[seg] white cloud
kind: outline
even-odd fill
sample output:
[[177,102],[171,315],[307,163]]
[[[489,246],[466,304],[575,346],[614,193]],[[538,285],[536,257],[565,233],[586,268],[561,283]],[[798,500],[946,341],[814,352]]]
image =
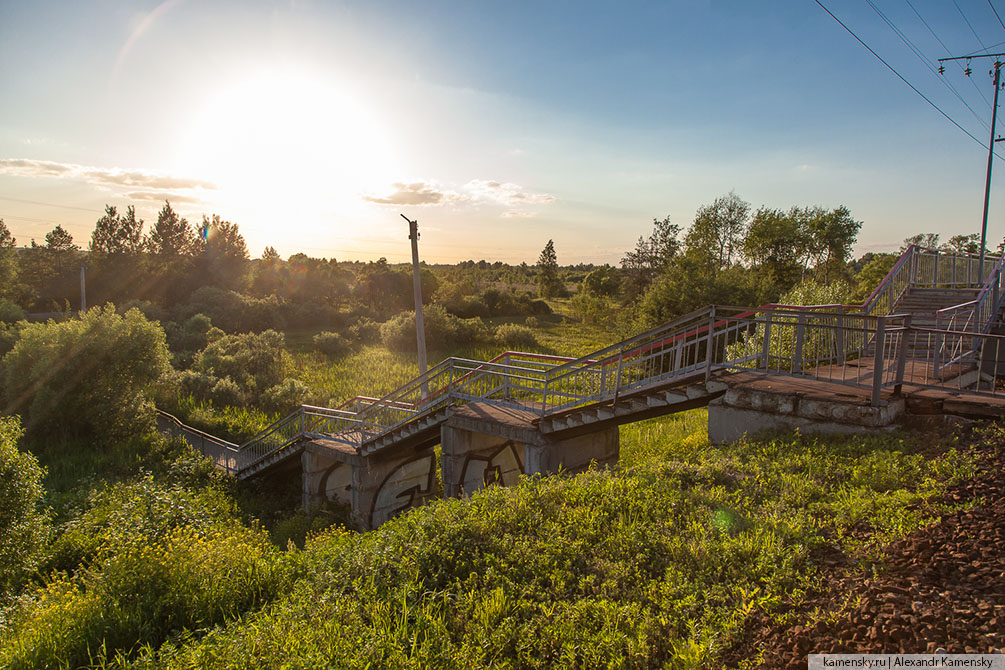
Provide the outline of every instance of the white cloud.
[[10,158],[0,160],[0,173],[19,176],[75,179],[103,186],[127,186],[137,188],[160,190],[195,189],[214,189],[216,185],[207,181],[154,173],[142,170],[123,170],[119,168],[104,168],[40,160]]
[[364,200],[378,204],[397,205],[411,205],[415,206],[444,204],[448,202],[463,200],[464,196],[441,188],[435,183],[420,182],[404,183],[399,182],[392,184],[393,191],[383,196],[364,196]]
[[544,193],[533,193],[514,183],[507,183],[491,180],[472,180],[464,188],[478,198],[508,206],[515,206],[535,204],[546,204],[558,200],[555,196]]
[[538,214],[535,212],[523,210],[508,210],[503,212],[500,216],[503,218],[532,218]]

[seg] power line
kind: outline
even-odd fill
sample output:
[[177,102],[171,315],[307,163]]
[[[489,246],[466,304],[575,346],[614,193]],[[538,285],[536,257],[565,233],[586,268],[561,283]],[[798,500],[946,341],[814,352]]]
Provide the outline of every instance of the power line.
[[[929,24],[921,15],[919,11],[914,6],[910,0],[905,0],[910,7],[936,40],[937,40],[949,56],[953,55],[948,47],[935,32]],[[969,80],[989,108],[991,103],[980,88],[973,79],[968,77]],[[962,72],[964,69],[964,65],[957,63]]]
[[919,59],[939,81],[943,83],[971,113],[978,122],[988,130],[991,128],[984,120],[969,104],[957,90],[948,79],[939,75],[934,63],[924,55],[904,33],[876,6],[872,0],[866,0],[873,10]]
[[956,7],[961,16],[976,38],[981,45],[986,54],[988,51],[982,40],[975,30],[970,22],[959,5],[956,0],[953,0],[953,3]]
[[1003,23],[1001,18],[996,9],[990,0],[987,1],[989,5],[1003,29],[1005,29],[1005,23]]
[[16,198],[5,196],[0,196],[0,200],[29,204],[67,209],[77,210],[94,213],[101,213],[97,210],[87,208],[51,203],[25,199]]
[[[853,31],[837,17],[819,0],[814,1],[837,22],[851,35],[901,80],[906,84],[956,127],[963,132],[983,148],[985,144],[948,115],[943,110],[912,84],[867,44]],[[1001,159],[1001,156],[995,153],[995,156]]]

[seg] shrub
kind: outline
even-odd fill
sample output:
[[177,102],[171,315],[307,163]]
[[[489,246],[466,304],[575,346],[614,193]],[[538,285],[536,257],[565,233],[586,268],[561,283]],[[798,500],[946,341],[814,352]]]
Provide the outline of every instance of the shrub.
[[[456,346],[470,345],[486,339],[488,331],[482,319],[461,319],[447,312],[442,306],[433,304],[426,307],[424,311],[424,322],[427,346],[431,349],[446,349]],[[381,335],[384,345],[393,350],[408,351],[415,348],[415,321],[414,312],[402,312],[383,324],[381,328]]]
[[197,355],[193,364],[193,369],[220,378],[229,377],[243,389],[255,397],[262,391],[278,383],[282,379],[285,338],[282,334],[272,330],[268,330],[257,334],[226,335],[211,344]]
[[532,329],[536,329],[540,327],[540,323],[538,319],[534,316],[529,316],[525,319],[524,323],[527,327]]
[[370,344],[379,341],[381,336],[381,324],[378,323],[367,317],[361,317],[357,322],[349,326],[348,331],[350,337],[354,340],[364,344]]
[[310,387],[297,379],[289,379],[268,389],[262,397],[263,404],[267,410],[287,414],[299,406],[307,403],[312,394]]
[[43,472],[34,455],[18,450],[17,443],[22,433],[18,417],[0,418],[0,598],[18,586],[20,581],[37,565],[39,549],[43,546],[48,534],[48,521],[45,514],[39,512],[39,504],[44,493],[42,485]]
[[495,340],[498,344],[511,349],[532,348],[538,345],[537,339],[533,331],[526,326],[511,323],[501,325],[495,329]]
[[147,391],[168,368],[168,353],[163,330],[134,309],[120,317],[111,304],[88,311],[82,318],[26,325],[13,348],[1,363],[8,413],[23,413],[28,431],[59,432],[72,435],[108,438],[149,430],[152,426],[153,408],[147,401]]
[[18,321],[25,319],[25,313],[23,309],[14,303],[7,301],[0,301],[0,323],[7,324],[12,324]]
[[289,582],[289,563],[281,559],[264,531],[244,529],[233,522],[209,532],[189,527],[177,527],[156,543],[138,539],[127,543],[86,572],[74,577],[58,577],[27,600],[12,615],[7,640],[0,652],[0,664],[7,668],[80,667],[101,664],[119,651],[127,657],[146,644],[159,646],[173,631],[210,627],[236,617],[278,595]]
[[340,357],[346,355],[350,350],[350,343],[338,333],[326,331],[315,335],[313,341],[315,348],[320,352],[330,357]]
[[196,399],[201,401],[208,400],[213,389],[219,380],[217,377],[192,370],[188,370],[171,375],[173,381],[177,382],[179,392],[184,395],[189,395]]
[[223,331],[213,326],[210,318],[204,314],[199,313],[192,316],[182,324],[168,322],[164,326],[169,347],[172,351],[185,352],[195,352],[203,349],[223,336]]
[[218,379],[208,396],[215,406],[243,406],[245,403],[245,396],[238,384],[229,378]]
[[[19,321],[14,323],[6,323],[0,322],[0,359],[12,349],[20,336],[21,330],[28,323],[24,321]],[[0,375],[0,385],[2,385],[2,375]]]

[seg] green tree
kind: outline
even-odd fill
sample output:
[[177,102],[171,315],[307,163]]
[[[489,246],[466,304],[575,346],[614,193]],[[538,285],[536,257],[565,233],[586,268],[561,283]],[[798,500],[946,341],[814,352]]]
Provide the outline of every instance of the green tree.
[[973,233],[968,235],[960,234],[952,236],[949,241],[940,247],[944,250],[954,252],[961,254],[967,253],[972,254],[979,254],[980,250],[980,234]]
[[0,219],[0,299],[10,300],[16,297],[17,291],[18,268],[17,255],[15,248],[16,240],[2,219]]
[[198,232],[196,250],[202,255],[206,273],[212,284],[221,287],[236,289],[242,286],[249,256],[244,238],[239,231],[238,225],[221,219],[219,215],[214,214],[211,219],[203,216]]
[[919,233],[905,238],[901,247],[901,252],[905,251],[909,246],[914,245],[918,246],[924,249],[937,249],[939,246],[939,233]]
[[761,207],[755,212],[743,242],[743,254],[762,275],[764,283],[769,287],[766,292],[772,293],[776,296],[786,291],[798,282],[803,269],[809,243],[809,234],[795,208],[789,212]]
[[587,274],[582,283],[581,292],[590,295],[614,298],[618,295],[621,285],[618,275],[615,269],[608,266],[603,266],[594,270]]
[[537,264],[538,268],[537,282],[539,289],[539,295],[544,298],[553,298],[559,296],[562,292],[563,285],[558,275],[559,266],[553,240],[549,239],[539,256]]
[[869,261],[865,264],[855,277],[855,290],[852,298],[859,301],[865,300],[879,284],[896,263],[899,255],[888,253],[873,254]]
[[92,234],[89,248],[92,253],[96,254],[115,255],[137,254],[143,250],[143,220],[136,218],[134,207],[128,206],[125,215],[118,214],[117,209],[113,206],[106,205],[104,214],[96,223]]
[[40,508],[44,492],[42,484],[43,472],[34,456],[18,449],[17,443],[22,434],[19,418],[15,417],[0,417],[0,596],[8,594],[14,590],[22,579],[37,565],[40,550],[47,539],[49,527],[47,518]]
[[196,238],[191,226],[185,218],[181,217],[174,211],[169,202],[165,200],[165,204],[158,214],[157,220],[147,238],[146,244],[150,252],[158,256],[167,257],[190,255],[196,250]]
[[680,250],[680,226],[672,223],[669,216],[661,220],[653,219],[653,231],[648,239],[640,236],[634,250],[627,252],[621,260],[621,264],[624,271],[624,293],[626,302],[631,302],[643,294],[655,278],[677,255]]
[[73,241],[72,235],[61,226],[57,224],[53,230],[45,235],[45,250],[54,274],[58,275],[70,268],[75,260],[79,248]]
[[110,303],[69,321],[38,323],[26,325],[13,348],[0,362],[5,394],[6,413],[21,413],[30,433],[63,434],[102,441],[148,430],[152,427],[153,409],[147,400],[147,392],[168,368],[168,351],[163,330],[134,308],[121,317]]
[[816,261],[816,269],[819,275],[822,271],[824,282],[828,282],[834,276],[845,269],[845,265],[851,253],[862,223],[853,219],[848,208],[842,205],[828,212],[820,208],[809,208],[803,211],[812,251]]
[[712,204],[698,208],[693,224],[686,234],[684,242],[686,251],[698,259],[713,271],[721,270],[733,264],[734,259],[739,260],[740,254],[749,216],[750,204],[743,200],[733,191],[726,195],[717,198]]

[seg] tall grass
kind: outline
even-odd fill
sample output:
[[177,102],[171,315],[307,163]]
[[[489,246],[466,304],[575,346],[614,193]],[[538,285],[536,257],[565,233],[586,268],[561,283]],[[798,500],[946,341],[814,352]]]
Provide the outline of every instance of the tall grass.
[[[228,619],[202,636],[180,634],[122,655],[117,662],[128,667],[186,668],[293,667],[713,667],[755,609],[785,621],[784,600],[796,599],[820,577],[813,553],[826,549],[868,562],[873,549],[928,522],[938,512],[922,502],[950,482],[973,474],[973,459],[952,449],[938,458],[924,457],[911,437],[901,436],[819,438],[794,434],[768,435],[717,448],[705,437],[702,411],[674,418],[643,422],[623,430],[621,466],[613,471],[593,470],[574,477],[526,477],[518,487],[487,489],[467,499],[441,501],[406,514],[367,534],[327,531],[310,540],[298,560],[300,577],[282,598],[238,619]],[[40,627],[42,622],[25,617],[14,630],[18,640]]]

